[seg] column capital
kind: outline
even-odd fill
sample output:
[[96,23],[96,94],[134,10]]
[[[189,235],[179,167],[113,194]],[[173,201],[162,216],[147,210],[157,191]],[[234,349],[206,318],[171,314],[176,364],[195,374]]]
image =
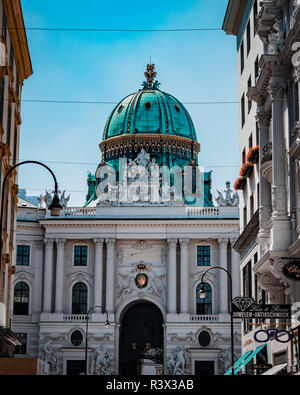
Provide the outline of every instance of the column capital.
[[94,238],[93,240],[95,245],[98,246],[96,245],[101,245],[99,246],[103,245],[104,241],[104,238]]
[[46,238],[44,239],[44,243],[46,247],[47,248],[51,248],[53,247],[54,239],[55,238]]
[[57,247],[62,248],[63,248],[66,241],[66,239],[64,238],[57,238],[55,239],[57,246]]
[[270,96],[271,101],[282,100],[284,95],[286,92],[287,85],[285,81],[273,81],[275,82],[271,82],[267,89]]
[[227,246],[228,242],[228,238],[218,238],[218,242],[220,246],[225,247],[223,246]]
[[44,246],[44,241],[42,240],[34,240],[34,245],[35,249],[42,249]]
[[176,247],[178,239],[176,238],[168,238],[167,241],[170,247],[172,248]]
[[187,247],[189,245],[190,241],[190,239],[186,238],[181,238],[180,240],[179,238],[180,245],[183,246]]
[[106,238],[105,240],[107,245],[109,246],[113,246],[115,244],[116,240],[115,238]]
[[263,111],[257,111],[256,115],[256,119],[258,123],[259,128],[269,128],[271,119],[271,114]]
[[300,66],[295,66],[294,68],[294,72],[293,77],[294,75],[295,82],[299,83],[300,79]]
[[231,243],[232,251],[233,249],[234,251],[233,246],[236,242],[238,239],[238,237],[229,237],[230,243]]

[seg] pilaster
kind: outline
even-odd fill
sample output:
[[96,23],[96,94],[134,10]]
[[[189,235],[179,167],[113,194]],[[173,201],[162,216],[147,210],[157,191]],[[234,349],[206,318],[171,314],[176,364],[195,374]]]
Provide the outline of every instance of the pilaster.
[[189,282],[188,259],[188,251],[189,239],[180,239],[180,258],[181,256],[180,265],[180,312],[184,314],[188,314],[189,312],[188,300],[189,292]]
[[53,247],[54,239],[50,238],[44,240],[45,246],[45,259],[44,282],[44,301],[43,312],[47,313],[51,313],[52,305],[52,287],[53,265]]
[[63,290],[64,268],[64,248],[66,239],[60,238],[56,239],[57,251],[56,272],[56,282],[55,303],[55,313],[63,313]]

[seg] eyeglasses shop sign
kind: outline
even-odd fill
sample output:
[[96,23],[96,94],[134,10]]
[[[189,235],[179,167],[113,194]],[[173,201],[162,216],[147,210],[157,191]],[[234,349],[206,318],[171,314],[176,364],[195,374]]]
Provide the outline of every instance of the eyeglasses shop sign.
[[[235,303],[235,298],[232,302],[232,312],[233,318],[264,319],[264,318],[269,319],[273,318],[276,319],[286,319],[291,318],[291,305],[281,304],[256,304],[252,298],[243,298],[239,297],[238,303]],[[247,299],[247,303],[241,303],[241,299]]]
[[285,264],[285,265],[282,270],[283,274],[288,278],[292,280],[300,281],[300,264],[299,260],[297,261],[293,260]]

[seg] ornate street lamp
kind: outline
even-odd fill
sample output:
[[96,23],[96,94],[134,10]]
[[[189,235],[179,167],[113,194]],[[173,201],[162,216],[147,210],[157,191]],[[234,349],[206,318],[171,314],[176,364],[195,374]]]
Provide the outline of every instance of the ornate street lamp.
[[231,374],[234,375],[234,367],[233,369],[234,363],[234,333],[232,307],[232,278],[229,272],[225,269],[221,267],[210,267],[210,268],[206,270],[203,274],[201,278],[201,283],[202,283],[201,287],[199,291],[199,297],[203,300],[206,296],[206,292],[203,279],[207,272],[213,269],[218,269],[222,270],[228,274],[230,281],[230,285],[229,289],[230,293],[230,301],[231,305],[230,309],[231,321]]
[[88,344],[88,325],[89,315],[92,310],[96,308],[101,308],[104,314],[105,312],[106,316],[105,328],[109,328],[110,327],[110,323],[108,318],[108,314],[104,307],[100,306],[93,306],[87,311],[86,316],[86,330],[85,349],[85,375],[87,375],[88,369],[88,360],[87,356]]
[[45,168],[50,172],[54,180],[55,186],[55,193],[51,204],[49,208],[51,212],[51,216],[59,216],[61,211],[62,207],[59,202],[58,191],[58,186],[56,178],[53,172],[49,167],[42,163],[37,161],[23,161],[13,166],[12,165],[6,174],[5,174],[1,188],[2,188],[1,210],[0,225],[0,229],[1,233],[0,238],[0,259],[2,259],[2,251],[3,243],[2,239],[3,221],[4,200],[5,188],[7,180],[9,176],[15,168],[16,168],[24,164],[37,164],[44,167]]

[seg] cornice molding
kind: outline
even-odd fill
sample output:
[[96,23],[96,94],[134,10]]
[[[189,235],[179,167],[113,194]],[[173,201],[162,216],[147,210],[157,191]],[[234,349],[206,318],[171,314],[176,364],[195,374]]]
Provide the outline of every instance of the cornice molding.
[[151,149],[158,152],[162,152],[168,149],[178,154],[182,153],[186,155],[191,155],[192,147],[193,146],[194,153],[197,154],[200,152],[200,145],[198,142],[182,137],[173,135],[161,134],[135,134],[133,135],[129,134],[120,136],[112,137],[100,143],[99,147],[103,155],[107,158],[120,154],[133,152],[137,152],[142,148],[146,149],[148,153]]
[[[7,24],[9,27],[13,27],[12,29],[8,28],[10,37],[13,44],[17,67],[19,71],[20,78],[20,82],[22,82],[26,79],[33,73],[26,33],[20,0],[3,0],[3,5],[5,9],[7,16]],[[19,29],[15,29],[16,26]]]
[[229,0],[224,20],[222,28],[228,35],[233,35],[237,36],[239,31],[243,15],[247,4],[247,0]]

